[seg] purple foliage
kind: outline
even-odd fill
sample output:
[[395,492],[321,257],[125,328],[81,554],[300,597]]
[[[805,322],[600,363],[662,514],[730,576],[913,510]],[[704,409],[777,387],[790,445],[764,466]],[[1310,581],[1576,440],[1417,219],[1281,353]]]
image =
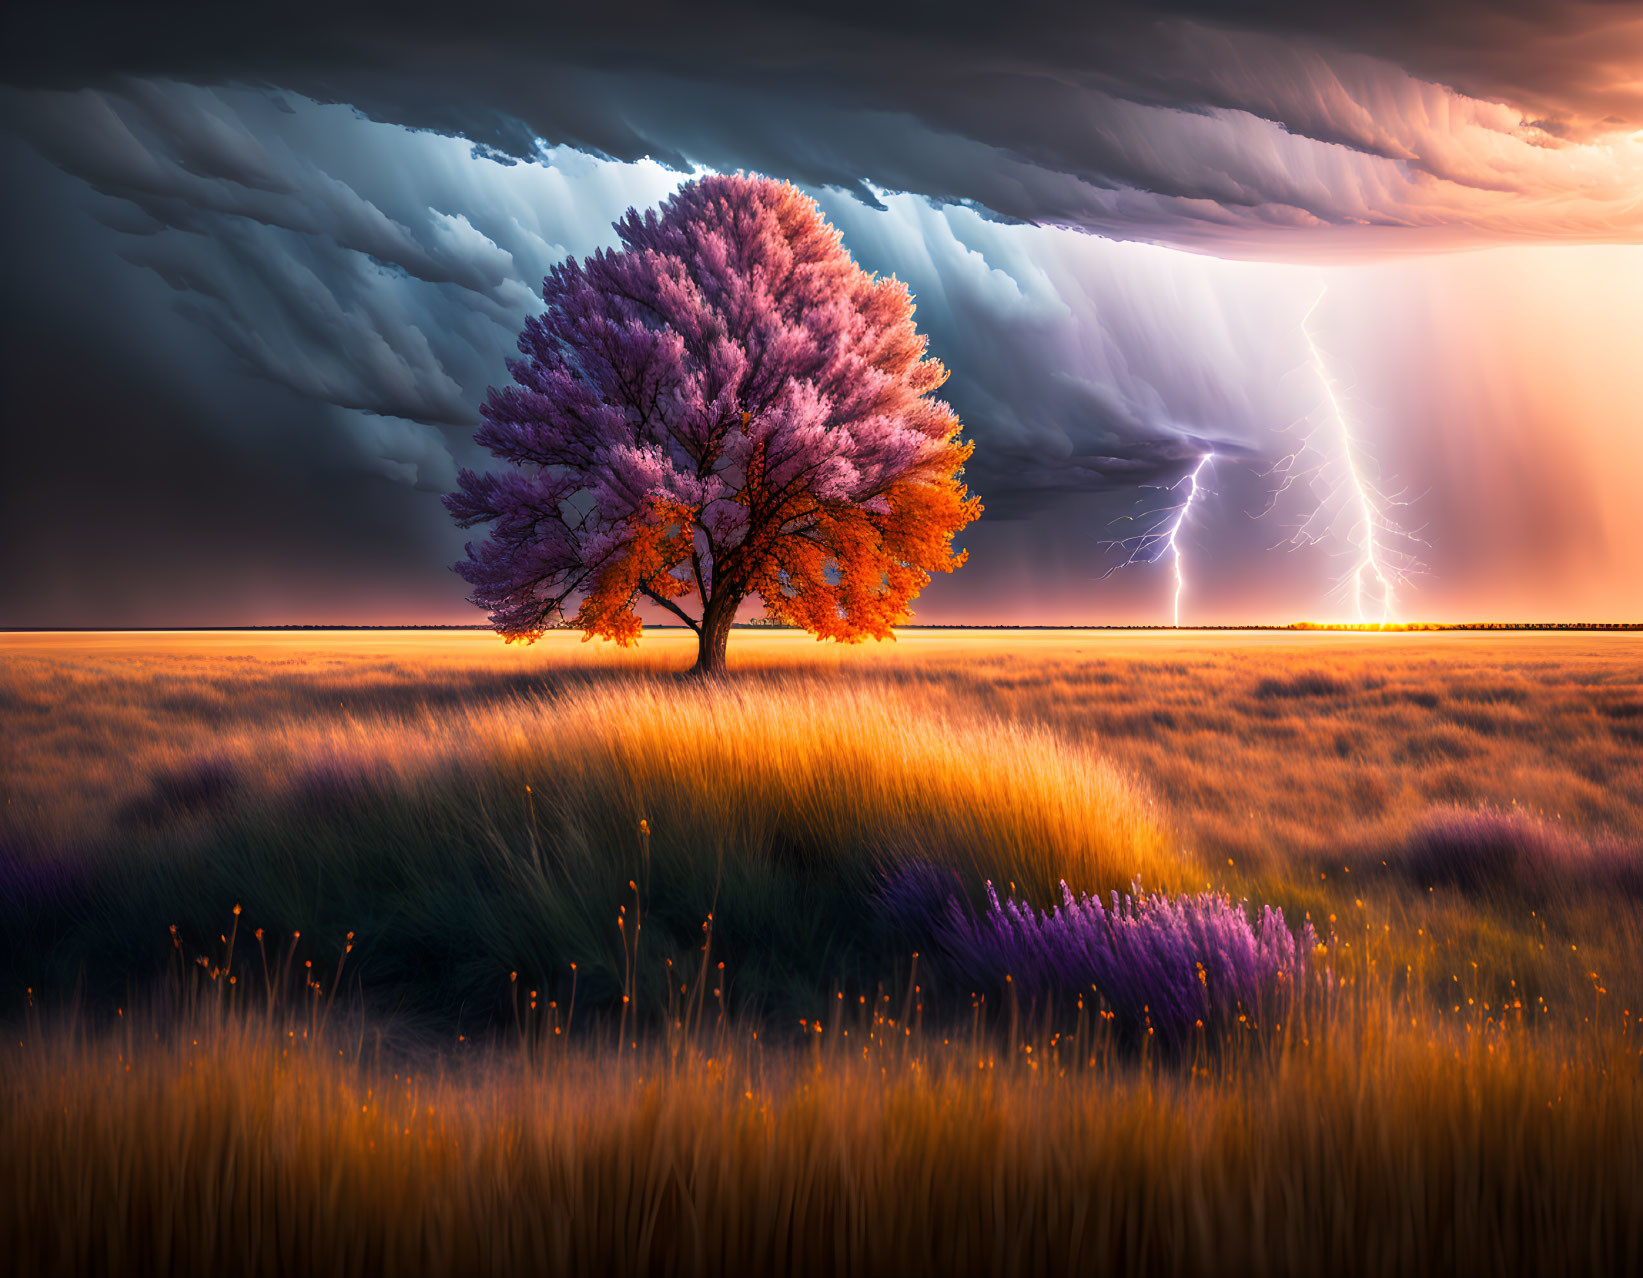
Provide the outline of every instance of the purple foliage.
[[1413,828],[1405,841],[1403,862],[1406,873],[1426,884],[1447,884],[1474,890],[1503,884],[1526,876],[1540,878],[1570,854],[1565,840],[1528,815],[1483,808],[1472,810],[1446,808],[1432,811]]
[[1614,837],[1590,842],[1574,832],[1524,811],[1483,808],[1437,808],[1418,821],[1405,839],[1399,856],[1404,872],[1423,885],[1449,885],[1473,892],[1506,886],[1541,893],[1556,887],[1616,889],[1634,893],[1643,887],[1643,855]]
[[1093,991],[1126,1026],[1150,1025],[1165,1039],[1178,1040],[1199,1026],[1223,1027],[1243,1012],[1253,1020],[1282,1010],[1311,978],[1310,953],[1318,942],[1309,921],[1294,933],[1279,910],[1263,906],[1255,925],[1228,896],[1212,893],[1176,896],[1134,890],[1105,904],[1096,895],[1076,897],[1063,881],[1061,905],[1043,911],[1013,898],[1002,901],[989,881],[986,910],[974,916],[965,904],[953,874],[915,863],[892,875],[879,895],[880,906],[897,926],[926,940],[939,967],[975,990],[999,990],[1009,980],[1021,1000],[1068,1003]]
[[963,895],[962,884],[956,872],[921,859],[902,864],[885,876],[875,899],[879,912],[905,935],[921,938],[937,938],[946,925],[951,910],[958,908]]
[[[757,590],[778,613],[770,561],[784,542],[797,547],[780,581],[824,581],[805,556],[847,557],[858,543],[880,541],[915,572],[905,581],[892,569],[891,586],[904,595],[927,570],[946,567],[944,544],[914,546],[907,530],[921,518],[907,494],[949,487],[968,450],[953,442],[959,423],[949,407],[929,395],[946,376],[913,326],[911,296],[902,282],[870,276],[852,260],[814,202],[789,184],[752,176],[716,174],[685,185],[657,211],[629,212],[614,226],[622,246],[556,265],[543,283],[544,313],[528,320],[509,368],[515,384],[489,392],[476,440],[509,466],[483,474],[465,470],[445,504],[463,526],[493,525],[457,568],[502,634],[531,635],[556,622],[574,595],[600,597],[608,633],[619,638],[633,598],[643,594],[693,624],[729,624],[738,600]],[[944,514],[946,535],[978,513],[955,496]],[[640,563],[641,530],[667,527],[669,540],[649,542]],[[836,607],[846,613],[866,605],[844,589]],[[693,593],[702,612],[688,617],[681,601]]]

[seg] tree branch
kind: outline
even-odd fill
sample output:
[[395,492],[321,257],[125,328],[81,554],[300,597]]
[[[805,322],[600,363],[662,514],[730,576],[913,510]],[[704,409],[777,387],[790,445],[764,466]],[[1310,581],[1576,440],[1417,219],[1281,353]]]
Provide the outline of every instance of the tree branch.
[[693,619],[671,600],[659,595],[642,585],[639,592],[655,603],[673,613],[686,623],[699,636],[701,631],[700,623]]

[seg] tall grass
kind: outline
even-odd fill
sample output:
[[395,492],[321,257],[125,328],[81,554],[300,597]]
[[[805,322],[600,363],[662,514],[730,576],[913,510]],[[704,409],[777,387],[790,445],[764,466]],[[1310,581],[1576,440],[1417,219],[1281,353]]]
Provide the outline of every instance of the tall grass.
[[1179,865],[1166,854],[1144,790],[1099,757],[1044,730],[991,717],[944,713],[855,686],[820,698],[812,685],[770,681],[726,687],[617,682],[465,709],[327,724],[286,723],[219,746],[270,783],[261,800],[282,803],[288,783],[388,785],[406,803],[442,805],[474,801],[501,815],[534,808],[536,826],[629,829],[648,817],[659,838],[744,856],[791,856],[819,866],[928,849],[968,873],[993,867],[1047,888],[1064,875],[1097,883],[1178,875]]
[[[1435,806],[1519,808],[1588,837],[1643,837],[1643,638],[1628,634],[1170,634],[905,632],[897,643],[838,649],[794,634],[741,631],[731,645],[732,677],[746,684],[786,681],[821,704],[848,687],[915,717],[1032,725],[1092,749],[1127,774],[1142,776],[1170,813],[1180,841],[1215,863],[1286,862],[1391,844]],[[225,735],[256,740],[268,725],[370,720],[494,705],[511,697],[599,685],[614,679],[660,681],[692,660],[683,637],[658,631],[627,653],[555,632],[531,648],[503,647],[489,634],[323,634],[29,635],[0,637],[0,785],[6,789],[0,827],[37,844],[74,843],[111,825],[162,773],[187,770]]]
[[514,1051],[458,1063],[376,1064],[221,1014],[168,1030],[79,1040],[39,1035],[5,1051],[0,1093],[0,1245],[18,1273],[323,1274],[1052,1274],[1090,1272],[1189,1274],[1625,1273],[1643,1260],[1643,1102],[1634,1041],[1608,1026],[1573,1049],[1479,1015],[1465,1032],[1412,1032],[1388,1017],[1343,1019],[1328,1036],[1292,1040],[1272,1059],[1227,1055],[1199,1070],[1117,1064],[1070,1037],[940,1042],[863,1012],[794,1049],[768,1048],[741,1033],[709,1052],[572,1048],[542,1064]]
[[1483,808],[1437,807],[1413,826],[1394,853],[1398,868],[1418,884],[1448,883],[1473,892],[1515,891],[1539,898],[1583,884],[1587,889],[1634,898],[1643,897],[1643,841],[1631,842],[1610,836],[1593,841],[1520,809]]
[[[1643,1266],[1643,1076],[1633,1023],[1643,1000],[1643,909],[1635,866],[1643,828],[1643,650],[1631,635],[911,636],[892,649],[820,650],[791,635],[737,635],[728,682],[679,685],[689,653],[665,635],[626,655],[553,636],[525,652],[477,635],[11,637],[0,641],[0,1024],[0,1251],[19,1272],[786,1273],[1612,1273]],[[957,885],[956,918],[1032,921],[1045,964],[1097,944],[1114,919],[1059,896],[1144,886],[1199,894],[1243,955],[1261,904],[1317,929],[1332,984],[1326,1014],[1214,1018],[1163,1053],[1099,1004],[1047,1010],[1006,990],[943,1003],[919,939],[875,909],[888,873],[922,864]],[[170,967],[194,983],[191,1001],[142,1012],[144,978]],[[234,917],[264,928],[257,968]],[[988,878],[1017,906],[1008,920],[981,893]]]
[[[678,685],[689,645],[660,632],[631,653],[557,634],[526,650],[478,633],[39,635],[0,638],[0,974],[39,988],[145,969],[162,950],[165,921],[203,941],[238,900],[272,928],[362,937],[362,973],[431,1010],[495,1008],[503,971],[558,981],[578,962],[596,1001],[619,990],[624,961],[610,924],[640,878],[639,819],[651,824],[651,955],[693,945],[710,910],[739,972],[735,994],[790,1009],[838,980],[870,983],[897,943],[866,928],[867,875],[908,852],[958,868],[977,904],[984,877],[1048,906],[1062,877],[1076,890],[1224,888],[1302,919],[1386,914],[1400,939],[1438,932],[1455,939],[1455,966],[1478,960],[1558,998],[1578,992],[1592,969],[1642,1003],[1643,975],[1626,977],[1639,932],[1634,884],[1643,834],[1643,642],[1631,635],[1166,635],[908,632],[895,644],[826,648],[798,635],[739,632],[729,683],[716,691]],[[1413,843],[1445,811],[1506,813],[1578,852],[1544,874],[1498,860],[1476,880],[1426,873]]]
[[820,699],[809,685],[779,679],[729,687],[673,686],[624,679],[509,696],[480,706],[279,718],[215,734],[208,752],[161,770],[110,829],[75,847],[48,892],[37,868],[16,872],[0,914],[0,952],[37,987],[67,981],[91,958],[92,973],[141,971],[142,941],[161,919],[207,939],[233,903],[245,901],[271,929],[361,935],[365,973],[430,1011],[493,1011],[501,973],[520,969],[541,983],[563,982],[577,963],[588,1000],[618,996],[626,963],[613,922],[621,910],[645,909],[651,958],[688,954],[709,914],[742,996],[789,1007],[841,980],[870,981],[896,939],[878,936],[863,904],[884,868],[910,856],[945,863],[971,884],[993,877],[1046,897],[1061,879],[1093,886],[1181,882],[1191,862],[1168,851],[1145,789],[1091,752],[1038,727],[922,707],[848,686]]

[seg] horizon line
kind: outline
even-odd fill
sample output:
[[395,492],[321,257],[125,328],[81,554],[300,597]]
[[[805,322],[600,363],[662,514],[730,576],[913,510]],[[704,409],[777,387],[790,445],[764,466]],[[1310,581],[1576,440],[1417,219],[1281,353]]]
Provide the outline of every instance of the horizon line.
[[[1433,631],[1643,631],[1643,622],[1584,622],[1562,621],[1530,622],[1482,621],[1460,622],[1335,622],[1296,621],[1285,623],[1236,623],[1175,626],[1155,623],[910,623],[894,626],[892,630],[1154,631],[1165,632],[1287,631],[1406,632]],[[495,632],[483,623],[269,623],[261,624],[204,624],[69,626],[58,625],[0,626],[0,634],[364,631],[448,631]],[[790,631],[807,634],[801,627],[753,621],[733,623],[733,629]],[[690,627],[678,624],[646,624],[645,629],[694,633]],[[576,626],[553,627],[566,633],[581,633]]]

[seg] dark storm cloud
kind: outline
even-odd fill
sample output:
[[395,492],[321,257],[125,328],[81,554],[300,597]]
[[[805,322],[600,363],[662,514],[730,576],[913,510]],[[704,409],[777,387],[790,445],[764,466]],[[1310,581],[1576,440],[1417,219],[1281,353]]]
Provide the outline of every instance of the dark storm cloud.
[[1099,577],[1098,545],[1113,519],[1154,508],[1206,450],[1228,460],[1216,554],[1252,556],[1282,533],[1251,521],[1283,427],[1317,410],[1297,323],[1317,285],[1311,278],[1076,234],[1058,226],[1233,256],[1292,259],[1528,239],[1636,239],[1643,147],[1616,132],[1642,118],[1635,75],[1643,27],[1623,5],[1390,4],[1356,16],[1281,3],[967,10],[705,8],[559,11],[524,2],[382,10],[121,6],[8,10],[0,55],[0,140],[8,186],[7,423],[54,421],[0,478],[9,588],[1,621],[132,619],[233,619],[337,619],[330,597],[378,618],[394,599],[433,600],[424,616],[461,618],[460,586],[443,571],[461,543],[433,496],[476,457],[469,431],[549,264],[611,242],[611,218],[660,199],[695,166],[756,169],[806,184],[866,267],[908,280],[975,452],[966,477],[988,505],[971,574],[941,589],[1002,588],[1031,538],[1054,541],[1068,574]]
[[[57,610],[71,558],[95,598],[139,576],[91,553],[110,520],[123,526],[119,545],[163,563],[185,535],[200,540],[187,579],[208,582],[233,560],[326,563],[376,551],[407,572],[416,547],[431,571],[454,558],[460,541],[431,494],[452,486],[456,465],[482,463],[468,436],[484,386],[501,380],[521,319],[539,304],[531,288],[552,261],[611,241],[610,220],[630,204],[652,205],[680,179],[656,166],[594,161],[569,150],[520,164],[497,164],[456,139],[374,123],[346,109],[258,91],[124,81],[116,89],[19,93],[34,155],[14,141],[5,166],[23,193],[7,243],[30,246],[12,281],[18,363],[61,371],[88,345],[105,350],[145,424],[134,440],[110,392],[81,387],[61,408],[96,440],[118,433],[118,471],[78,482],[72,448],[6,472],[12,546],[26,540],[27,521],[72,532],[52,539],[58,570],[21,563],[10,581],[17,596]],[[1173,483],[1206,446],[1231,454],[1258,441],[1271,404],[1240,399],[1237,377],[1263,359],[1260,326],[1235,320],[1240,290],[1213,284],[1217,262],[994,221],[964,208],[868,189],[868,203],[837,191],[818,193],[867,267],[899,274],[913,286],[933,349],[956,373],[946,389],[979,447],[968,474],[993,519],[1033,519],[1048,498],[1111,491],[1127,506],[1144,486]],[[40,474],[56,474],[71,495],[118,489],[101,514],[52,516],[35,491]],[[39,373],[8,388],[19,422],[46,396]],[[360,512],[394,510],[406,544],[385,552],[388,522],[355,530]],[[289,555],[267,551],[281,520],[291,525]],[[413,502],[385,495],[378,478],[422,491]],[[316,551],[334,533],[351,547],[347,556]],[[76,321],[76,307],[95,294],[94,325]]]
[[0,139],[0,164],[17,183],[0,210],[0,235],[17,250],[7,258],[7,304],[0,318],[0,364],[6,456],[0,486],[0,626],[255,622],[460,617],[460,592],[444,579],[461,538],[417,512],[428,495],[360,475],[361,467],[385,464],[332,419],[332,411],[276,385],[248,380],[223,359],[212,332],[168,307],[166,283],[121,261],[116,237],[73,233],[81,218],[79,185],[26,153],[16,141]]
[[[1270,327],[1272,312],[1304,297],[1304,284],[1249,278],[1248,268],[1140,245],[1117,245],[1078,233],[999,223],[962,207],[937,208],[919,197],[878,193],[883,210],[869,208],[839,192],[822,192],[821,204],[863,266],[905,279],[918,301],[916,320],[953,376],[944,389],[977,446],[966,476],[984,498],[990,518],[1031,517],[1048,497],[1172,484],[1208,449],[1232,456],[1252,456],[1269,443],[1272,427],[1305,411],[1301,386],[1283,379],[1301,356],[1290,340],[1299,333]],[[1250,371],[1263,370],[1267,383],[1250,391]]]
[[398,221],[351,186],[326,174],[309,151],[292,145],[318,140],[256,129],[259,115],[265,122],[276,101],[254,104],[250,113],[235,110],[232,102],[204,90],[126,79],[117,93],[77,92],[33,94],[17,106],[32,139],[65,170],[151,214],[155,222],[191,231],[215,214],[330,240],[339,246],[390,264],[427,283],[451,284],[504,306],[520,300],[511,255],[476,233],[465,219],[428,211],[423,231]]
[[649,204],[677,180],[652,166],[606,172],[572,152],[557,169],[476,161],[466,142],[372,123],[352,111],[254,90],[230,91],[124,80],[118,90],[12,92],[5,102],[15,133],[0,132],[0,162],[11,194],[3,209],[7,250],[3,410],[8,464],[0,470],[0,625],[388,619],[470,620],[459,581],[446,571],[463,544],[437,499],[454,485],[457,464],[480,461],[470,437],[485,384],[498,379],[542,272],[572,248],[581,253],[610,238],[610,220],[631,203]]
[[[13,95],[40,154],[93,188],[92,213],[120,235],[119,254],[169,285],[174,310],[192,320],[243,369],[346,415],[346,428],[369,446],[372,471],[429,489],[451,484],[457,457],[474,461],[466,440],[483,387],[498,380],[522,318],[538,304],[532,288],[554,259],[610,241],[609,221],[629,202],[649,204],[678,180],[658,168],[593,162],[562,152],[555,166],[498,164],[449,138],[370,123],[345,109],[244,89],[218,90],[126,80],[116,88]],[[1123,296],[1097,297],[1114,268],[1091,259],[1075,279],[1018,235],[963,210],[865,188],[863,201],[822,194],[863,264],[907,279],[924,303],[921,317],[938,353],[960,373],[948,390],[983,450],[971,473],[997,517],[1015,512],[1041,491],[1084,491],[1161,479],[1204,446],[1181,443],[1196,433],[1233,449],[1226,432],[1193,424],[1224,410],[1224,367],[1257,355],[1230,356],[1205,335],[1188,358],[1136,372],[1150,358],[1139,349],[1196,322],[1186,315],[1157,313],[1144,281],[1126,283]],[[1195,381],[1198,407],[1168,402]],[[1206,315],[1221,311],[1215,299],[1199,299]]]
[[[872,198],[874,187],[972,203],[997,215],[1260,256],[1360,250],[1400,236],[1430,245],[1524,234],[1596,239],[1639,234],[1635,158],[1585,154],[1577,141],[1643,116],[1643,93],[1628,66],[1643,52],[1643,22],[1633,5],[1471,0],[1350,6],[1174,0],[1166,5],[808,6],[542,6],[513,3],[268,10],[186,6],[165,19],[151,6],[17,14],[5,72],[15,83],[73,85],[134,72],[218,82],[266,82],[361,107],[386,120],[462,134],[518,158],[533,155],[538,137],[620,158],[759,170]],[[243,163],[230,136],[189,137],[190,155],[203,165]]]
[[[259,91],[219,92],[174,84],[123,81],[118,91],[13,93],[14,116],[41,155],[97,192],[88,211],[121,237],[117,249],[127,261],[151,271],[174,291],[173,308],[192,318],[246,370],[316,402],[431,426],[472,428],[476,387],[497,368],[497,353],[535,302],[533,283],[564,250],[533,228],[540,215],[470,181],[465,147],[388,128],[368,142],[369,127],[345,110],[293,106]],[[471,220],[485,221],[510,247],[496,243]],[[447,455],[436,482],[455,477]]]

